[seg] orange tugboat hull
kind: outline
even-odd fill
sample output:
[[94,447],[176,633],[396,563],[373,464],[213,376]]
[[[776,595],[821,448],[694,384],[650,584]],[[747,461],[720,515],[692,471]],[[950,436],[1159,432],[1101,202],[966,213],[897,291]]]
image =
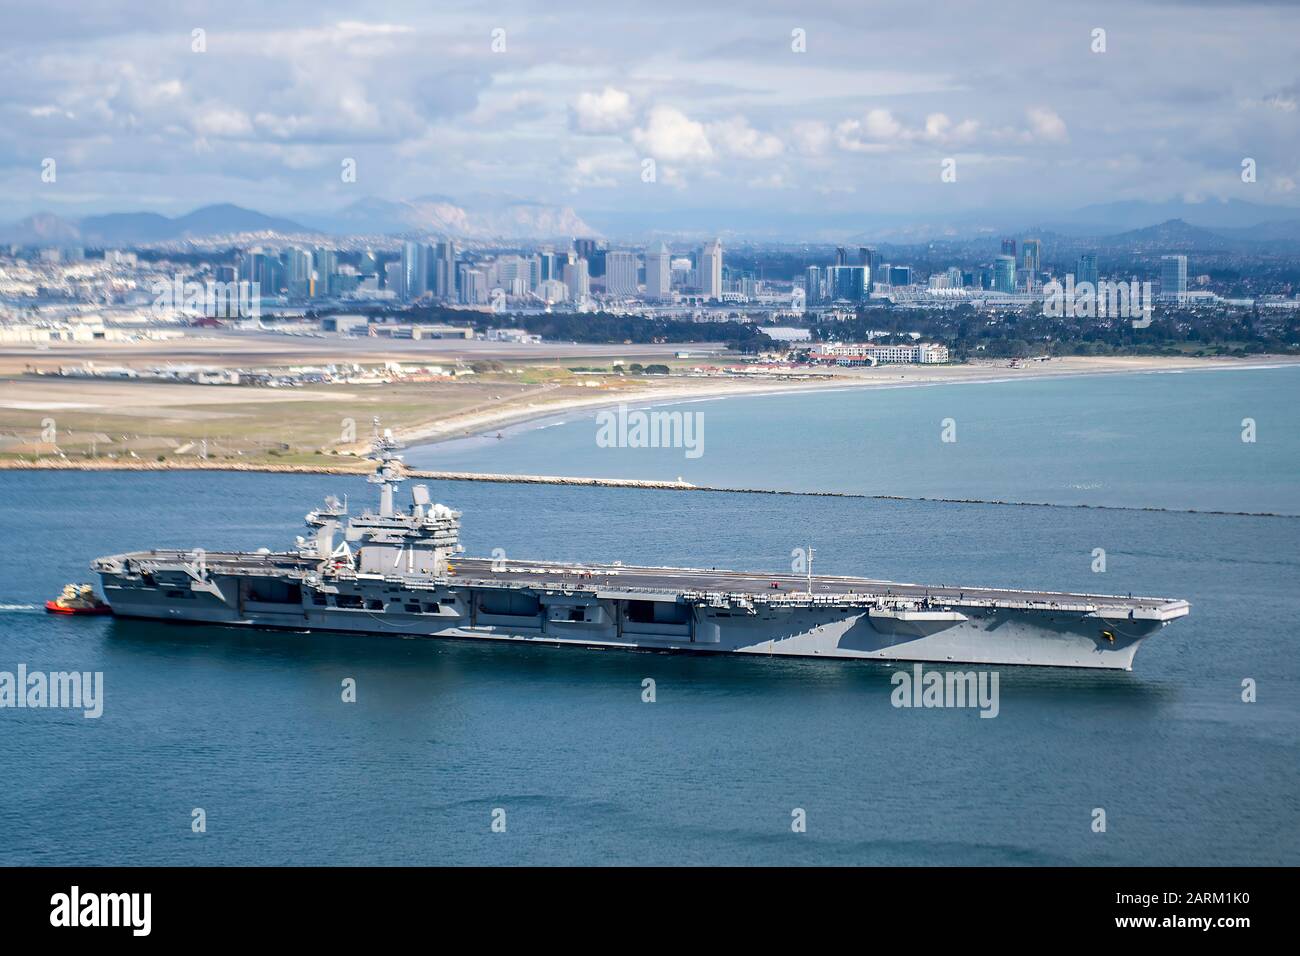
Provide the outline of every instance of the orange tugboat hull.
[[94,607],[79,608],[61,605],[55,600],[45,601],[45,609],[51,613],[69,615],[103,615],[112,613],[111,608],[106,605]]

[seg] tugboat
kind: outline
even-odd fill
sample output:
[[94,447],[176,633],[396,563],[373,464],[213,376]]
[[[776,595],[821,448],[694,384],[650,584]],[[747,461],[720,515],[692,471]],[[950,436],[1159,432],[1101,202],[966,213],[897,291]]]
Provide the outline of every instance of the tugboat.
[[70,583],[65,586],[60,596],[45,603],[45,609],[50,613],[70,615],[103,615],[112,613],[112,608],[95,593],[91,584],[76,584]]

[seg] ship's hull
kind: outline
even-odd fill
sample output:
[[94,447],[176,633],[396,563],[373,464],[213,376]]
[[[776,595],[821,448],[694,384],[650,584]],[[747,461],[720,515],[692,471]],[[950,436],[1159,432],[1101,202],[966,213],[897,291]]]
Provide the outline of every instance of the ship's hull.
[[523,587],[517,582],[407,582],[379,576],[324,584],[314,579],[287,581],[255,575],[209,573],[197,581],[185,572],[156,571],[146,576],[101,569],[104,595],[118,616],[230,626],[413,637],[483,640],[656,651],[954,663],[1130,669],[1140,643],[1168,622],[1157,615],[1143,619],[1111,617],[1069,606],[1024,607],[967,599],[946,608],[866,606],[848,593],[798,605],[760,601],[740,609],[663,593],[649,601],[644,594],[570,581],[559,585]]

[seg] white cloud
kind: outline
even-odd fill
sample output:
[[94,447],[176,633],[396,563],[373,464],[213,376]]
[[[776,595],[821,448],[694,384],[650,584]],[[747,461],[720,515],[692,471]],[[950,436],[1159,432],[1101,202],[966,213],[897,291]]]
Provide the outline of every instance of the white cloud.
[[790,138],[796,150],[804,155],[817,156],[824,154],[831,143],[832,134],[830,128],[826,123],[814,121],[801,121],[794,124],[791,129]]
[[642,126],[633,130],[633,140],[643,153],[656,159],[673,162],[707,162],[714,158],[713,148],[702,124],[692,120],[674,107],[656,106],[651,110]]
[[571,115],[574,128],[586,133],[608,133],[625,129],[631,124],[633,117],[631,94],[607,85],[599,94],[587,92],[580,94],[572,109]]
[[1053,111],[1044,107],[1036,107],[1026,110],[1030,122],[1032,135],[1036,139],[1048,142],[1064,143],[1069,141],[1069,135],[1065,122]]
[[860,128],[867,137],[873,140],[891,140],[899,138],[904,132],[902,125],[888,110],[880,109],[870,110]]
[[637,182],[639,167],[634,158],[624,153],[606,152],[577,157],[570,169],[567,177],[570,188],[608,188]]
[[710,142],[716,144],[719,151],[741,158],[758,159],[769,159],[784,152],[784,145],[778,137],[755,130],[743,117],[738,116],[726,120],[710,123],[707,127],[707,134]]
[[203,136],[230,137],[244,137],[249,135],[253,128],[248,116],[240,110],[218,105],[208,105],[199,109],[193,118],[192,125],[196,132]]
[[891,144],[879,142],[869,142],[864,139],[864,135],[868,135],[863,122],[856,120],[847,120],[838,124],[835,129],[835,141],[838,148],[847,152],[870,153],[880,153],[888,151],[892,148]]
[[936,145],[960,145],[972,141],[979,130],[979,122],[967,119],[957,124],[944,113],[935,112],[927,115],[922,126],[911,128],[887,110],[876,109],[868,112],[862,120],[845,120],[836,126],[836,142],[840,149],[850,152],[867,153],[880,153],[920,143]]

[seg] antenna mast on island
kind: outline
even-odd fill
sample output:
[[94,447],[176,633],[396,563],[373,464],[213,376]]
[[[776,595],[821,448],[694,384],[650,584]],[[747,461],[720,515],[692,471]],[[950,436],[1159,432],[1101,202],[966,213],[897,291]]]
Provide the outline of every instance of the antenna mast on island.
[[391,429],[383,429],[381,434],[379,420],[376,416],[373,421],[374,429],[371,452],[368,457],[377,463],[376,471],[367,479],[371,483],[375,483],[381,486],[380,516],[389,517],[394,515],[394,492],[397,484],[405,479],[402,473],[402,456],[395,453],[398,446]]

